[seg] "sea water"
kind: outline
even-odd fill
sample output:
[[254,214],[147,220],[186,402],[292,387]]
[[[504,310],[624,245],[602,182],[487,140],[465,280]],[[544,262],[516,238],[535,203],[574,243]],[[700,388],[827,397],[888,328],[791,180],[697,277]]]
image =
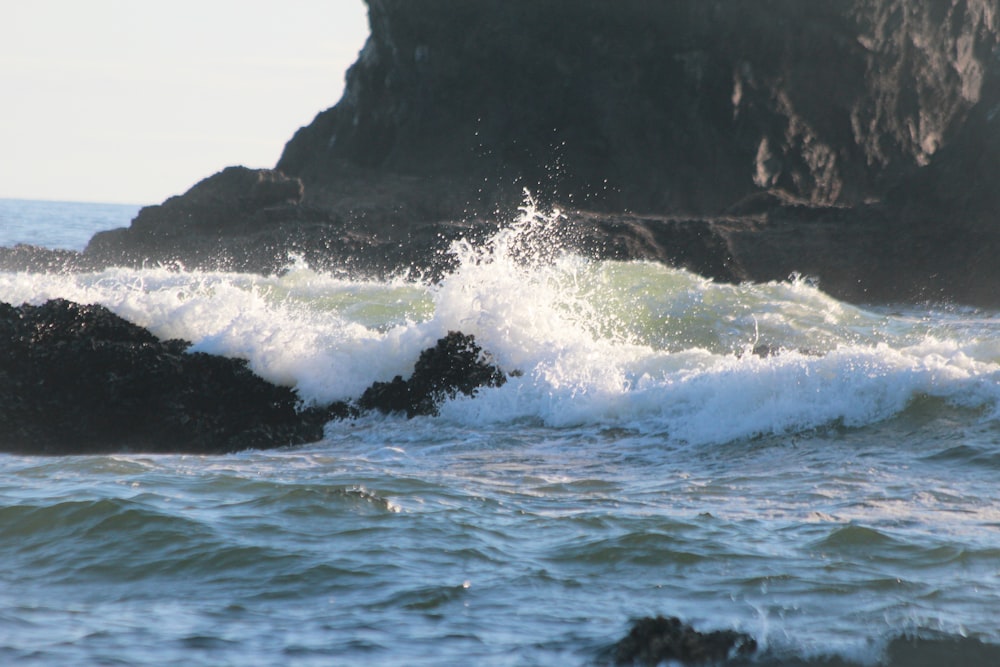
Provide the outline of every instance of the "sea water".
[[44,201],[0,198],[0,247],[9,247],[19,244],[28,244],[56,249],[83,250],[94,232],[121,227],[127,227],[140,209],[139,205],[123,204],[83,203],[59,201]]
[[0,273],[0,300],[17,304],[59,297],[103,306],[165,338],[186,338],[197,351],[243,358],[265,379],[295,387],[305,405],[351,399],[373,382],[409,374],[420,352],[453,329],[472,334],[495,363],[513,374],[505,385],[447,402],[436,417],[371,416],[328,424],[323,440],[306,446],[221,456],[0,457],[0,663],[22,665],[597,665],[637,617],[673,614],[701,630],[735,629],[755,636],[763,665],[994,665],[1000,627],[1000,313],[952,306],[859,306],[836,301],[806,277],[765,284],[725,285],[654,263],[597,261],[563,252],[553,243],[563,219],[530,203],[487,244],[455,243],[458,268],[440,281],[343,279],[295,262],[279,276],[121,268],[65,275]]

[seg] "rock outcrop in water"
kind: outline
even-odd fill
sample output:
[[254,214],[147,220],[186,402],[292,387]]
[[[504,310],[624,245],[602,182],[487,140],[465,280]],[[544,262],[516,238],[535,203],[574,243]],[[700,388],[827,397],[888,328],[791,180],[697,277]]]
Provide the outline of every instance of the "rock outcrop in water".
[[500,368],[490,362],[472,336],[452,331],[438,341],[435,346],[422,351],[410,379],[405,380],[399,375],[389,382],[376,382],[364,392],[356,404],[363,410],[376,410],[386,413],[401,412],[410,417],[437,414],[438,405],[445,400],[454,398],[460,393],[467,396],[474,396],[480,387],[498,387],[506,383],[506,376]]
[[337,402],[328,406],[303,409],[293,389],[272,385],[249,371],[246,361],[187,351],[191,344],[180,340],[161,341],[146,329],[130,323],[100,306],[53,300],[38,306],[0,304],[0,451],[30,454],[88,454],[114,452],[170,453],[217,453],[288,446],[321,440],[326,421],[356,417],[364,411],[403,412],[410,416],[435,414],[440,403],[461,394],[474,395],[479,388],[501,386],[507,379],[469,335],[454,331],[420,354],[411,378],[374,383],[356,403]]
[[528,1],[368,0],[371,37],[349,73],[343,99],[294,135],[273,171],[226,170],[179,197],[143,210],[129,229],[98,235],[88,247],[82,264],[166,262],[272,272],[298,254],[319,268],[379,273],[405,267],[440,270],[439,250],[450,238],[475,232],[519,204],[523,187],[566,210],[575,244],[597,256],[667,261],[725,281],[785,279],[792,271],[814,276],[833,295],[858,301],[944,299],[1000,306],[999,224],[1000,132],[1000,12],[996,0],[848,0],[835,2],[683,0],[672,2],[577,0]]
[[[600,664],[639,666],[670,665],[751,667],[860,667],[869,661],[859,662],[834,655],[806,657],[772,649],[758,650],[758,642],[748,634],[730,630],[701,632],[676,617],[643,617],[633,623],[628,634],[602,652]],[[973,665],[1000,665],[1000,646],[983,642],[978,638],[929,632],[929,636],[904,635],[887,638],[879,664],[888,667],[941,667],[954,664]]]
[[734,657],[748,657],[757,650],[757,642],[748,635],[729,630],[700,632],[675,617],[656,616],[639,619],[634,623],[627,635],[614,645],[612,658],[615,664],[652,666],[664,664],[703,665],[709,664],[718,665]]
[[295,235],[312,220],[299,205],[303,195],[302,181],[277,171],[231,167],[198,183],[182,196],[172,197],[160,205],[143,208],[128,229],[100,232],[91,239],[85,255],[106,264],[119,265],[141,265],[148,262],[186,266],[213,266],[269,272],[282,268],[275,259],[288,260],[280,250],[294,247]]
[[208,453],[284,446],[320,440],[327,413],[316,410],[298,411],[298,399],[291,389],[273,386],[252,373],[244,361],[185,351],[190,344],[180,340],[161,341],[145,329],[124,320],[102,307],[55,300],[39,306],[0,304],[0,450],[29,454],[85,454],[109,452],[181,452]]

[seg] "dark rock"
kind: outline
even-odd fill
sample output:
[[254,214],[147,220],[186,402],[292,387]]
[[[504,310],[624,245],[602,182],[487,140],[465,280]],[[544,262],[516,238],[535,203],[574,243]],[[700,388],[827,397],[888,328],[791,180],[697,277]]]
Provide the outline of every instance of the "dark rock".
[[[635,622],[628,635],[615,644],[600,652],[598,664],[614,663],[620,665],[719,665],[773,667],[861,667],[861,662],[836,655],[803,655],[788,651],[771,649],[759,651],[755,640],[746,634],[730,631],[698,632],[678,618],[646,617]],[[986,643],[977,638],[925,631],[923,636],[904,635],[889,637],[878,664],[888,667],[940,667],[944,665],[1000,665],[1000,646]]]
[[326,183],[337,160],[385,172],[419,175],[430,184],[439,173],[458,181],[520,184],[499,195],[519,199],[521,186],[601,210],[717,214],[748,195],[775,187],[808,204],[851,205],[884,195],[886,186],[930,161],[938,149],[947,144],[996,73],[991,51],[997,44],[998,18],[988,0],[957,4],[942,0],[855,0],[833,3],[804,3],[793,0],[757,0],[742,3],[696,0],[656,4],[645,1],[555,0],[543,3],[479,0],[457,7],[448,0],[368,0],[371,37],[348,75],[344,98],[291,139],[276,168],[302,177],[308,188]]
[[408,381],[397,375],[391,382],[377,382],[367,389],[358,401],[358,407],[364,410],[377,410],[384,413],[405,412],[408,417],[437,414],[437,405],[444,400],[455,397],[459,393],[473,397],[480,386],[493,387],[502,386],[507,379],[500,369],[490,362],[472,336],[456,332],[449,332],[447,336],[438,340],[435,346],[422,352]]
[[129,228],[96,235],[83,255],[84,265],[160,263],[266,272],[279,271],[297,254],[317,269],[378,275],[412,269],[434,278],[448,267],[440,252],[451,238],[473,235],[511,218],[525,187],[566,211],[576,246],[599,258],[662,260],[723,281],[784,280],[793,272],[816,277],[822,290],[854,302],[952,300],[1000,306],[999,226],[995,223],[1000,173],[1000,16],[994,0],[850,0],[822,3],[793,0],[708,1],[498,0],[368,0],[371,37],[347,77],[344,97],[289,140],[275,170],[227,169],[163,204],[144,209]]
[[292,389],[272,385],[251,373],[244,361],[185,351],[189,344],[179,340],[161,341],[145,329],[129,323],[102,307],[54,300],[40,306],[0,304],[0,450],[29,454],[63,454],[117,452],[228,452],[241,449],[279,447],[319,440],[329,413],[323,410],[299,410],[299,403]]
[[833,3],[762,0],[745,3],[691,1],[667,3],[558,0],[542,3],[483,0],[456,8],[445,0],[415,4],[400,0],[370,0],[371,38],[348,76],[344,99],[291,139],[278,167],[303,178],[309,191],[321,192],[346,162],[380,174],[411,174],[433,192],[467,189],[463,211],[515,205],[522,185],[573,213],[583,241],[597,257],[640,258],[668,262],[723,281],[783,280],[793,273],[813,276],[830,294],[854,301],[952,300],[1000,305],[1000,267],[990,260],[1000,249],[995,179],[1000,176],[1000,132],[995,124],[1000,101],[1000,16],[988,0],[956,4],[942,0],[855,0]]
[[26,244],[18,244],[12,247],[0,247],[0,270],[15,272],[24,272],[28,271],[54,273],[67,272],[92,268],[89,262],[81,253],[71,250],[45,248]]
[[288,446],[321,440],[326,421],[358,418],[363,411],[404,412],[409,416],[436,414],[439,403],[460,393],[472,397],[480,386],[501,386],[507,379],[469,335],[452,332],[421,354],[409,379],[374,383],[355,404],[344,402],[304,410],[292,389],[272,385],[250,372],[245,361],[187,351],[190,343],[180,340],[161,341],[147,330],[126,321],[100,306],[76,304],[65,300],[51,300],[40,306],[0,304],[0,451],[40,455],[124,452],[163,453],[217,453]]
[[181,196],[171,197],[162,204],[142,208],[129,228],[100,232],[92,238],[83,254],[94,265],[120,264],[137,266],[149,263],[174,264],[189,267],[273,272],[287,265],[292,241],[289,226],[302,226],[318,220],[326,222],[326,218],[300,208],[304,185],[299,179],[286,176],[279,171],[230,167],[201,181]]
[[894,638],[887,648],[886,664],[892,667],[939,667],[945,665],[1000,665],[1000,645],[985,643],[976,638],[942,634],[938,636],[924,637],[905,636]]
[[674,662],[690,665],[718,664],[734,657],[747,657],[757,650],[756,640],[746,634],[728,630],[702,633],[674,617],[657,616],[642,618],[635,622],[627,635],[613,647],[613,661],[620,665],[655,665]]

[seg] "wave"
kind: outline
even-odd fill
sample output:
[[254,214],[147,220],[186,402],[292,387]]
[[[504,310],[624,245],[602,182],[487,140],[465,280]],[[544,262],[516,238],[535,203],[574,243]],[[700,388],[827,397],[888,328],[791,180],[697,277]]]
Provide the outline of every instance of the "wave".
[[439,419],[462,425],[523,422],[552,427],[596,426],[662,434],[669,440],[697,444],[800,432],[831,425],[862,426],[890,419],[928,398],[977,412],[990,421],[1000,415],[1000,318],[980,311],[865,308],[838,302],[802,276],[765,284],[722,285],[681,270],[649,262],[596,261],[561,250],[560,237],[568,233],[558,211],[541,211],[529,198],[518,219],[481,244],[459,241],[450,248],[457,268],[434,284],[406,277],[379,282],[320,273],[299,260],[278,276],[210,272],[118,268],[65,275],[0,273],[0,301],[36,303],[55,297],[102,305],[162,337],[192,340],[192,350],[248,359],[253,371],[273,382],[294,387],[307,405],[356,398],[373,382],[409,374],[420,351],[453,329],[472,334],[500,367],[518,374],[502,387],[480,391],[475,398],[460,397],[443,406]]

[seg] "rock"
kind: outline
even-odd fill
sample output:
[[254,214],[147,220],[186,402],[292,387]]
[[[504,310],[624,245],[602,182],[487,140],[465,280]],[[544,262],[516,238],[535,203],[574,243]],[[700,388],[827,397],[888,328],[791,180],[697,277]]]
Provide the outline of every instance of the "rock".
[[474,396],[479,387],[501,387],[506,381],[505,375],[498,367],[491,363],[475,341],[473,336],[453,331],[443,338],[439,339],[434,347],[422,351],[411,376],[407,381],[398,376],[389,382],[377,382],[367,389],[358,401],[358,407],[364,410],[376,410],[386,413],[405,412],[408,417],[437,414],[437,407],[440,402],[458,395]]
[[[718,665],[774,667],[808,667],[818,665],[833,667],[861,667],[861,663],[836,655],[803,655],[782,650],[759,650],[756,641],[747,634],[728,630],[701,633],[674,617],[645,617],[635,621],[628,634],[615,644],[600,652],[597,664],[637,665]],[[977,638],[925,631],[925,636],[902,635],[887,638],[879,664],[910,667],[936,667],[953,664],[986,665],[1000,664],[1000,646],[986,643]]]
[[71,250],[46,248],[25,244],[18,244],[12,247],[0,247],[0,270],[14,272],[25,272],[29,271],[55,273],[79,270],[84,270],[91,267],[79,252]]
[[275,170],[227,169],[163,204],[144,209],[129,228],[96,235],[79,266],[158,263],[264,272],[280,271],[295,254],[321,270],[338,269],[374,277],[409,269],[433,277],[448,267],[440,252],[450,240],[512,218],[525,186],[543,203],[559,204],[576,230],[575,243],[596,258],[649,259],[681,266],[723,282],[782,280],[794,272],[815,277],[822,290],[856,302],[946,300],[1000,307],[1000,277],[997,179],[1000,175],[1000,17],[995,0],[846,0],[842,2],[682,0],[674,2],[575,0],[528,1],[368,0],[371,36],[348,75],[343,98],[289,140]]
[[279,171],[230,167],[201,181],[181,196],[172,197],[160,205],[143,207],[129,228],[100,232],[92,238],[83,254],[93,265],[141,265],[150,263],[175,264],[192,268],[220,268],[268,273],[287,266],[291,243],[290,224],[301,225],[316,220],[315,213],[300,209],[303,187],[299,179],[286,176]]
[[436,414],[440,402],[460,394],[473,396],[480,386],[501,386],[507,379],[469,335],[453,331],[422,352],[409,379],[374,383],[356,403],[340,402],[304,410],[292,389],[272,385],[251,372],[244,361],[188,351],[190,343],[180,340],[161,341],[147,330],[118,317],[102,306],[77,304],[57,298],[39,306],[0,304],[0,433],[0,451],[36,455],[109,453],[114,452],[171,453],[218,453],[288,446],[321,440],[325,422],[356,418],[364,411],[405,412],[409,417]]
[[858,302],[944,300],[1000,306],[1000,269],[990,260],[1000,248],[994,176],[1000,176],[1000,132],[994,123],[1000,103],[1000,14],[989,0],[969,2],[876,0],[820,3],[774,0],[733,3],[694,0],[656,5],[641,1],[516,3],[486,0],[457,9],[444,0],[413,5],[402,0],[370,0],[371,38],[348,76],[344,98],[289,141],[278,167],[303,178],[308,192],[322,192],[346,163],[380,174],[410,174],[432,192],[466,190],[463,211],[515,206],[522,185],[581,219],[580,235],[597,257],[641,258],[672,263],[722,281],[780,281],[795,272],[816,278],[821,288],[838,297]]
[[892,666],[921,667],[936,667],[953,664],[974,665],[1000,665],[1000,645],[985,643],[978,638],[943,634],[938,636],[925,637],[903,636],[894,638],[887,647],[885,664]]
[[[989,0],[955,4],[944,0],[855,0],[837,3],[804,3],[793,0],[757,0],[741,3],[695,0],[659,4],[630,0],[609,5],[598,0],[556,0],[540,3],[483,0],[457,8],[447,0],[432,0],[415,5],[405,0],[368,0],[372,36],[349,73],[343,99],[288,142],[277,169],[302,177],[308,188],[324,185],[338,160],[383,172],[415,175],[432,184],[438,175],[488,186],[497,195],[519,199],[521,186],[593,209],[689,215],[717,214],[749,195],[776,188],[801,201],[819,205],[852,205],[883,196],[887,185],[927,163],[948,142],[996,75],[992,50],[997,44],[1000,18]],[[499,193],[503,183],[518,185]]]
[[702,633],[674,617],[657,616],[642,618],[635,622],[627,635],[613,646],[613,661],[619,665],[657,665],[677,662],[687,665],[719,664],[733,657],[747,657],[757,650],[756,641],[747,634],[727,630]]
[[179,340],[161,341],[145,329],[129,323],[100,306],[82,305],[55,299],[40,306],[0,304],[0,414],[0,450],[28,454],[86,454],[110,452],[193,453],[229,452],[242,449],[279,447],[320,440],[328,413],[322,410],[299,410],[299,400],[290,388],[273,386],[251,372],[244,361],[185,351],[189,344]]

